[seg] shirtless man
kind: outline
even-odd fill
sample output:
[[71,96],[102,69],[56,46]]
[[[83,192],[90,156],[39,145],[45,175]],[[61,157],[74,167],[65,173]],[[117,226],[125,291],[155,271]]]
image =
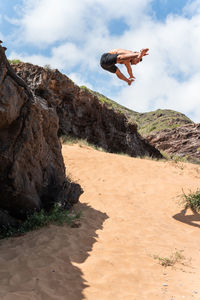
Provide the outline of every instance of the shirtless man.
[[[139,63],[142,59],[142,57],[148,55],[149,48],[144,48],[146,49],[143,49],[139,52],[134,52],[129,50],[119,49],[115,49],[103,54],[101,57],[100,64],[102,68],[110,72],[115,73],[118,77],[120,79],[128,83],[130,86],[135,79],[133,75],[131,65],[135,65]],[[128,74],[129,74],[129,78],[123,75],[117,66],[115,65],[116,63],[120,64],[124,64],[126,66]]]

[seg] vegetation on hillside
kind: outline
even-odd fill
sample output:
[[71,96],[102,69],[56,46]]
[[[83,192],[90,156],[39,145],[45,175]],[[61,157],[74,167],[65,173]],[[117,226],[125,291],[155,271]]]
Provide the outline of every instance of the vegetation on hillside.
[[105,96],[97,92],[91,90],[85,86],[81,86],[81,88],[98,97],[99,101],[104,104],[106,104],[107,107],[114,110],[115,111],[122,113],[126,115],[129,113],[137,113],[121,105]]
[[154,132],[158,132],[165,129],[171,129],[182,126],[186,124],[193,123],[190,119],[183,114],[180,113],[172,110],[165,109],[158,109],[158,110],[146,113],[141,113],[137,116],[136,121],[138,123],[138,127],[139,131],[142,135],[147,135]]
[[193,123],[190,119],[183,114],[172,110],[164,109],[159,109],[155,111],[144,113],[139,113],[125,107],[121,105],[99,93],[91,90],[84,86],[81,86],[81,88],[86,90],[91,93],[97,96],[100,102],[103,103],[110,108],[125,115],[131,123],[137,123],[138,127],[138,132],[142,135],[147,135],[153,133],[158,132],[164,129],[171,129],[182,126],[186,124]]
[[18,59],[14,59],[12,60],[8,60],[10,64],[17,64],[22,62]]
[[103,151],[106,152],[106,150],[101,147],[98,146],[94,144],[88,142],[87,139],[80,139],[80,138],[69,135],[62,135],[60,138],[61,143],[63,144],[72,145],[77,144],[81,147],[90,147],[94,149],[99,151]]

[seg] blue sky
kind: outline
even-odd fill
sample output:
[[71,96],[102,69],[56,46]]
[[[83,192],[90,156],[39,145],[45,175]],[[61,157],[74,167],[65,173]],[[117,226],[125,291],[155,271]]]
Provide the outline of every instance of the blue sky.
[[[115,2],[107,0],[76,0],[72,2],[68,0],[0,0],[0,37],[8,49],[6,54],[10,58],[18,58],[22,60],[43,66],[49,64],[53,68],[57,68],[68,76],[79,85],[85,85],[136,111],[141,112],[155,110],[160,108],[177,110],[185,114],[196,122],[200,122],[200,0],[115,0]],[[139,50],[146,47],[150,48],[149,55],[144,58],[143,62],[133,67],[133,73],[137,80],[130,86],[118,79],[116,75],[105,71],[98,65],[101,54],[114,48],[121,48],[133,50]],[[121,71],[127,76],[125,68],[120,65]]]

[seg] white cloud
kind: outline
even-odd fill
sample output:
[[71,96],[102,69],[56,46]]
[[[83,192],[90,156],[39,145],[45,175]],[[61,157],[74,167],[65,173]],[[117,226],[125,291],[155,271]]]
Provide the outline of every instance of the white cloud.
[[63,69],[67,69],[69,70],[81,62],[83,58],[83,53],[82,55],[80,49],[77,48],[75,44],[71,43],[66,43],[62,45],[61,46],[52,48],[51,53],[52,54],[48,57],[44,55],[27,55],[23,53],[19,54],[15,52],[11,52],[10,57],[9,55],[9,59],[18,58],[25,62],[29,62],[41,65],[49,64],[54,68]]
[[38,65],[43,66],[47,64],[51,65],[51,58],[46,57],[41,55],[29,55],[22,53],[20,54],[15,51],[12,51],[9,56],[9,59],[18,59],[24,62],[32,63]]
[[127,24],[137,26],[142,22],[144,22],[144,11],[147,9],[148,5],[152,0],[142,0],[138,1],[126,0],[116,0],[113,6],[110,1],[104,0],[76,0],[70,3],[64,0],[24,0],[23,12],[19,21],[20,22],[23,36],[27,42],[40,45],[44,44],[48,45],[60,40],[69,39],[76,41],[79,40],[83,41],[87,39],[87,35],[92,32],[96,35],[98,31],[104,29],[104,35],[107,34],[106,24],[112,19],[122,18],[126,19]]
[[90,89],[93,90],[93,86],[87,81],[86,80],[84,76],[80,76],[80,74],[78,73],[74,73],[76,72],[68,74],[68,77],[74,81],[74,83],[80,86],[85,86]]
[[[158,70],[151,73],[152,68],[151,63],[147,62],[143,62],[147,65],[143,70],[139,70],[139,66],[138,64],[137,77],[136,81],[129,87],[124,87],[117,97],[120,103],[136,111],[143,112],[154,110],[160,108],[167,109],[171,109],[179,111],[191,117],[194,121],[199,122],[200,110],[200,84],[199,86],[200,78],[200,73],[197,73],[192,76],[186,81],[180,82],[175,78],[168,76],[166,72],[156,64],[154,66]],[[146,60],[149,58],[145,58]]]
[[21,20],[21,25],[24,32],[24,36],[27,41],[34,44],[50,44],[63,39],[68,38],[80,38],[84,35],[85,27],[83,23],[83,18],[81,17],[84,13],[84,1],[74,1],[69,4],[64,0],[42,0],[40,1],[25,1],[24,15]]
[[197,14],[199,14],[200,12],[200,0],[193,0],[195,1],[190,0],[185,6],[184,11],[185,14],[191,16]]

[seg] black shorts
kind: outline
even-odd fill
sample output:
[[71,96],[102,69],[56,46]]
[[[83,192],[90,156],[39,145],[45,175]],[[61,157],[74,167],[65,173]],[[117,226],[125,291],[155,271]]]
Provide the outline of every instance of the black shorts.
[[112,73],[116,73],[117,69],[116,65],[115,65],[117,61],[117,58],[118,54],[116,54],[104,53],[101,57],[100,64],[102,68]]

